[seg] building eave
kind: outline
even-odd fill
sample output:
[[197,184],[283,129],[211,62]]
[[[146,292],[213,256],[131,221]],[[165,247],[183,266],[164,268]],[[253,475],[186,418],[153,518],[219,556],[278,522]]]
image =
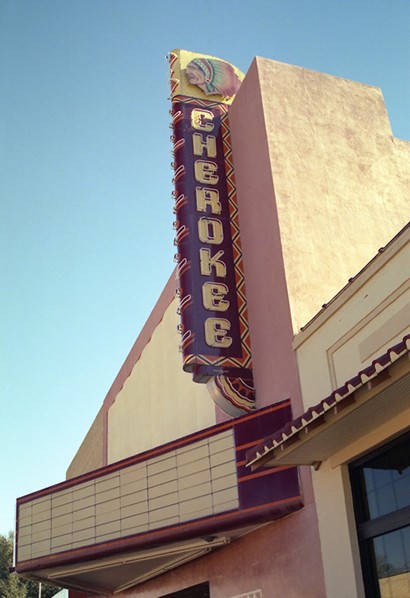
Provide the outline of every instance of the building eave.
[[360,372],[317,404],[273,434],[247,453],[248,467],[255,469],[264,466],[293,465],[317,465],[350,442],[355,440],[390,417],[401,413],[410,407],[410,335],[406,335],[402,340],[372,362],[370,366]]

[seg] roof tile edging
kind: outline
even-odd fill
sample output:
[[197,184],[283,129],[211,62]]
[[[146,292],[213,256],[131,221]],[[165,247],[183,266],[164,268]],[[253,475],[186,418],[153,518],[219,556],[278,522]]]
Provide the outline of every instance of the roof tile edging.
[[280,430],[270,437],[266,438],[264,442],[247,453],[247,466],[250,466],[276,448],[282,447],[284,443],[301,432],[331,409],[338,406],[338,404],[344,401],[356,391],[373,380],[389,367],[393,363],[405,355],[410,352],[410,334],[408,334],[398,343],[391,347],[383,354],[374,360],[370,366],[358,372],[358,374],[349,380],[342,386],[336,389],[327,397],[314,406],[309,408],[307,411],[287,424]]

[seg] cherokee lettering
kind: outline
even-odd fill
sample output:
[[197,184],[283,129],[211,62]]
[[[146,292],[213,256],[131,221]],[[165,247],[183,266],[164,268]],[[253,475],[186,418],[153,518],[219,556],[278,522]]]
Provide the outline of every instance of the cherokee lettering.
[[219,177],[216,173],[218,169],[217,163],[211,161],[197,160],[194,164],[194,169],[195,177],[196,181],[200,183],[216,185],[219,181]]
[[219,196],[219,192],[217,189],[196,187],[196,210],[202,212],[206,212],[207,206],[210,206],[212,214],[220,214],[222,211],[222,206],[220,202]]
[[211,276],[212,272],[212,268],[215,268],[215,272],[216,276],[221,277],[226,277],[227,271],[226,264],[219,258],[222,258],[224,254],[224,250],[220,250],[216,253],[212,257],[210,249],[204,248],[200,248],[199,252],[200,256],[200,269],[201,275],[206,276]]
[[227,335],[231,327],[230,323],[227,319],[221,318],[209,318],[205,320],[204,329],[205,327],[205,336],[206,342],[209,346],[213,347],[222,348],[228,348],[232,343],[232,338]]
[[194,129],[203,131],[207,132],[211,132],[214,128],[213,119],[214,121],[214,114],[210,111],[203,109],[196,109],[194,108],[191,113],[191,125]]
[[211,135],[207,135],[204,140],[202,133],[194,133],[192,138],[193,144],[193,151],[194,155],[201,156],[203,155],[203,150],[206,149],[206,156],[210,158],[215,158],[217,154],[216,143],[216,138]]
[[217,311],[225,311],[229,308],[230,302],[223,298],[229,291],[228,287],[222,283],[216,283],[208,282],[203,284],[202,289],[203,307],[204,305],[205,309]]
[[222,222],[220,220],[211,218],[200,218],[198,221],[198,234],[200,241],[204,243],[215,244],[221,244],[224,239]]

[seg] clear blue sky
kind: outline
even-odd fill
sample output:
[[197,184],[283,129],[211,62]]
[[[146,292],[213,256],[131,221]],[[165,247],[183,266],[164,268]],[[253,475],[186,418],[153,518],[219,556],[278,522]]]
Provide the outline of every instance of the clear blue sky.
[[0,0],[0,195],[1,421],[0,534],[13,528],[16,497],[63,480],[67,468],[173,268],[172,219],[167,52],[176,47],[220,56],[246,72],[255,54],[382,87],[395,136],[410,140],[410,1],[404,0],[211,0],[185,3],[160,0]]

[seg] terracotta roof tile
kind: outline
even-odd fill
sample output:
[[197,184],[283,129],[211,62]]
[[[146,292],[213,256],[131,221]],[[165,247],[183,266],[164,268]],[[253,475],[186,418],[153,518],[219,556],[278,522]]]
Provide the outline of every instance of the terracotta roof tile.
[[376,378],[394,362],[410,351],[410,334],[405,336],[401,341],[390,348],[383,354],[374,360],[371,365],[360,371],[354,377],[350,379],[342,386],[338,388],[316,405],[310,408],[304,413],[287,424],[274,434],[266,439],[259,445],[255,447],[247,453],[247,459],[248,465],[253,464],[259,459],[271,451],[294,437],[295,441],[298,439],[298,434],[309,426],[309,429],[323,422],[323,416],[326,411],[335,407],[339,409],[343,408],[344,404],[353,393],[363,386]]

